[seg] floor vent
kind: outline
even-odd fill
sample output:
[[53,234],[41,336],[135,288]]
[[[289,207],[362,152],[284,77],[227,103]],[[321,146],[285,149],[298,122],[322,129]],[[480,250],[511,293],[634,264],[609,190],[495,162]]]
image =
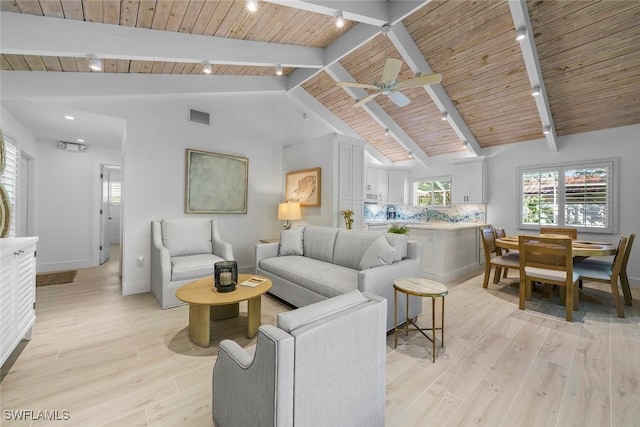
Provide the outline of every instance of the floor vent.
[[207,112],[200,111],[190,108],[189,109],[189,121],[191,122],[203,124],[208,125],[210,124],[210,114]]

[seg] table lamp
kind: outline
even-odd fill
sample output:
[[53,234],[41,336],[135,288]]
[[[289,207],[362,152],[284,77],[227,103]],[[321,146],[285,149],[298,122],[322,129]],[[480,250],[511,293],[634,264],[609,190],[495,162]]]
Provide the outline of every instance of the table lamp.
[[287,230],[291,228],[290,220],[297,220],[301,219],[301,211],[299,202],[293,202],[289,201],[284,203],[280,203],[278,209],[278,220],[283,220],[285,221],[283,229]]

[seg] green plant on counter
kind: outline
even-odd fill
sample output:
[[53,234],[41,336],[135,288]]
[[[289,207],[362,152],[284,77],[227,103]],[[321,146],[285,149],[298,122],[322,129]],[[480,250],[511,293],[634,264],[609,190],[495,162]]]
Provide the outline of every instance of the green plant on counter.
[[387,231],[388,233],[401,234],[408,234],[409,232],[408,227],[404,225],[392,224]]

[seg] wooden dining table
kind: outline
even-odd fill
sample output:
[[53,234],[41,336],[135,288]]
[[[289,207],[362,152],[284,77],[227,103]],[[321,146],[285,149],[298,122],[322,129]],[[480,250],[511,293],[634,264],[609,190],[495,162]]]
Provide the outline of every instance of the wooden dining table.
[[[572,250],[574,261],[579,261],[579,259],[583,259],[594,256],[611,256],[616,254],[617,249],[617,245],[607,242],[590,241],[580,240],[572,240]],[[519,237],[516,235],[495,239],[495,246],[505,249],[514,250],[519,250]],[[538,236],[549,237],[559,236],[560,235],[546,234],[541,234]]]
[[[617,249],[617,245],[607,242],[590,241],[580,240],[572,240],[572,251],[574,263],[579,262],[589,257],[596,256],[611,256],[616,254]],[[519,239],[518,235],[514,235],[501,238],[495,239],[495,246],[505,249],[518,251],[519,247]],[[580,298],[589,301],[599,303],[600,300],[586,293],[580,288]],[[547,234],[540,234],[537,236],[548,237],[555,237],[561,235]],[[549,295],[543,295],[543,298],[547,299]]]

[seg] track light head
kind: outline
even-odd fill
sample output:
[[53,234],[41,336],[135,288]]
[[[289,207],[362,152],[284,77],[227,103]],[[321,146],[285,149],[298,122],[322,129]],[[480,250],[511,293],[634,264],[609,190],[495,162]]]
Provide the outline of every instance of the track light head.
[[541,93],[541,89],[539,85],[534,85],[532,88],[531,95],[534,96],[539,96]]
[[345,21],[343,15],[341,11],[338,11],[336,14],[336,27],[341,28],[343,28],[345,24]]
[[448,117],[448,113],[446,111],[442,113],[441,119],[442,121],[446,121]]
[[516,32],[516,40],[519,41],[524,40],[527,34],[527,31],[525,27],[519,27]]
[[283,70],[282,65],[278,64],[275,67],[276,71],[276,75],[278,76],[282,76],[283,74]]
[[387,136],[390,134],[390,130],[387,128],[385,128],[384,135]]
[[212,72],[212,68],[211,64],[207,61],[204,61],[202,65],[202,72],[205,74],[211,74]]
[[97,56],[93,55],[89,55],[88,58],[88,65],[91,70],[97,72],[102,70],[102,61]]
[[468,145],[468,141],[467,140],[463,140],[462,142],[462,146],[465,147],[469,146]]
[[550,134],[551,132],[551,127],[547,125],[543,127],[543,134],[546,135]]
[[413,153],[410,151],[408,151],[408,158],[412,159],[413,157]]

